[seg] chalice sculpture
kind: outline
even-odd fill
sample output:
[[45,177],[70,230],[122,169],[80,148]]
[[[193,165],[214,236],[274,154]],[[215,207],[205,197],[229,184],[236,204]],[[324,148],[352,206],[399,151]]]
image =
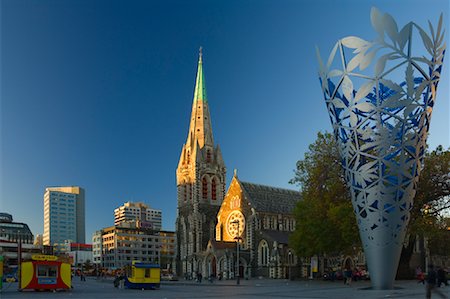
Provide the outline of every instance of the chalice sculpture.
[[393,286],[413,202],[426,148],[426,141],[445,53],[444,32],[441,15],[436,28],[429,21],[429,33],[412,21],[400,29],[391,15],[381,12],[376,8],[371,9],[371,23],[378,35],[374,41],[369,41],[353,36],[345,37],[336,43],[326,61],[322,61],[318,48],[317,52],[320,68],[319,75],[325,101],[333,128],[334,135],[338,143],[347,182],[350,189],[353,208],[356,215],[360,234],[372,283],[373,289],[391,289]]

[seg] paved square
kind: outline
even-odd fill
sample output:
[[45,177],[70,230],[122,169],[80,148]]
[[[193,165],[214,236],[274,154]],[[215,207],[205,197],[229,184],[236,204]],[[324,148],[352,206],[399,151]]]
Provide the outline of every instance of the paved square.
[[[400,281],[396,282],[397,289],[385,291],[365,289],[371,286],[369,282],[355,282],[350,286],[345,285],[340,281],[333,282],[323,281],[298,281],[258,279],[241,281],[241,285],[236,285],[234,281],[215,281],[214,283],[204,282],[200,284],[190,281],[163,282],[159,290],[140,290],[118,289],[113,287],[112,280],[97,280],[93,278],[89,278],[83,283],[76,277],[73,283],[74,289],[68,292],[17,292],[17,283],[5,283],[0,298],[12,298],[96,298],[187,298],[241,298],[245,299],[264,298],[340,298],[362,298],[366,299],[379,298],[425,298],[425,286],[414,281]],[[450,286],[442,289],[448,297],[450,293]]]

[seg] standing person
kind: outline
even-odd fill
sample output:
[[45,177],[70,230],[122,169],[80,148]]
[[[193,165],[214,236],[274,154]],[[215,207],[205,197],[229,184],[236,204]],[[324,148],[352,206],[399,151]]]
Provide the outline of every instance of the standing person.
[[417,266],[416,271],[415,269],[416,278],[418,279],[418,283],[426,284],[425,283],[425,277],[423,272],[420,266]]
[[439,267],[438,271],[437,272],[437,280],[438,278],[437,286],[440,287],[442,283],[443,284],[446,286],[448,286],[446,275],[446,273],[442,267]]
[[344,274],[344,279],[345,277],[344,283],[348,285],[351,285],[352,279],[352,271],[350,267],[349,267],[345,269]]
[[434,267],[431,263],[428,267],[428,272],[426,290],[426,298],[429,299],[431,298],[431,292],[433,292],[437,294],[442,298],[447,298],[440,290],[436,288],[437,274],[435,270],[434,271]]

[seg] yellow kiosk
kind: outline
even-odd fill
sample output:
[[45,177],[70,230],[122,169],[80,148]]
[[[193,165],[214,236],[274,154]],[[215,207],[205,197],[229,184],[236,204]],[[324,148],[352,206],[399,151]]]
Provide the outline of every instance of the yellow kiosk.
[[144,262],[132,261],[131,274],[130,276],[125,276],[125,280],[124,284],[126,288],[135,289],[155,289],[160,287],[160,267],[158,264],[146,263]]
[[67,289],[71,289],[71,266],[69,263],[58,260],[58,257],[50,255],[33,255],[31,261],[26,261],[21,263],[21,269],[20,274],[21,278],[20,283],[20,290],[25,290],[29,289],[34,290],[46,290]]

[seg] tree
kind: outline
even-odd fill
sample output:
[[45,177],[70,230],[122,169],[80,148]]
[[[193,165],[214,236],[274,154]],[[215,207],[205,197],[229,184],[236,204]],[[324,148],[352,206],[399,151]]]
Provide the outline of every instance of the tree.
[[414,205],[411,211],[408,233],[409,237],[402,252],[397,278],[408,278],[413,274],[410,268],[415,266],[409,264],[413,253],[414,247],[418,238],[427,238],[431,254],[448,254],[450,251],[450,239],[446,223],[446,217],[449,217],[450,209],[450,149],[444,150],[442,146],[438,146],[433,152],[427,152],[424,158],[424,167],[419,178],[416,195],[414,199]]
[[299,185],[302,193],[302,201],[299,201],[294,211],[296,222],[296,228],[290,239],[291,246],[295,249],[298,255],[306,257],[318,254],[333,254],[352,251],[355,247],[360,248],[360,242],[355,217],[351,203],[349,190],[346,185],[344,173],[336,142],[332,134],[319,132],[316,141],[309,146],[309,150],[305,155],[304,159],[297,162],[294,178],[289,183]]
[[[308,257],[317,254],[327,254],[351,252],[356,248],[360,249],[360,241],[354,213],[351,204],[349,189],[346,185],[344,171],[342,167],[337,145],[333,135],[329,133],[318,133],[316,141],[311,145],[303,160],[297,161],[294,178],[289,182],[299,186],[302,193],[303,200],[299,201],[294,211],[294,215],[296,219],[296,228],[290,239],[290,243],[300,256]],[[450,150],[443,150],[442,146],[438,146],[434,151],[426,153],[424,159],[424,168],[420,175],[413,207],[411,212],[406,244],[402,251],[397,278],[407,278],[411,276],[410,262],[417,238],[427,237],[431,254],[448,254],[450,250],[450,232],[446,229],[450,226],[446,222],[450,216]]]

